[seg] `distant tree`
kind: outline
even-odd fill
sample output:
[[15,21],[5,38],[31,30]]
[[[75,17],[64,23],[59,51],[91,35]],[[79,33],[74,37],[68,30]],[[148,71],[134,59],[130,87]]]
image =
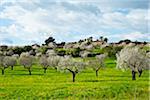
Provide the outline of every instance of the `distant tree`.
[[90,37],[86,40],[91,43],[93,41],[93,37]]
[[29,54],[35,56],[36,54],[35,49],[31,50],[30,49]]
[[8,56],[12,56],[14,54],[13,50],[8,50],[10,51],[7,51],[6,55]]
[[81,51],[80,54],[81,57],[84,58],[89,57],[87,56],[91,53],[89,51],[83,50],[85,51]]
[[49,49],[51,50],[47,50],[46,55],[49,56],[56,56],[57,55],[55,51],[52,49],[53,50]]
[[43,54],[47,54],[46,53],[48,49],[48,47],[42,46],[37,50]]
[[104,38],[104,42],[108,43],[106,42],[108,42],[108,38]]
[[61,42],[60,44],[64,46],[65,44],[65,42]]
[[18,54],[19,56],[23,51],[24,53],[24,49],[21,47],[17,47],[13,48],[13,50],[14,54]]
[[0,48],[1,51],[7,51],[8,47],[7,45],[1,45]]
[[100,36],[100,40],[103,41],[103,36]]
[[41,56],[39,61],[43,68],[44,69],[44,73],[46,73],[46,71],[49,65],[48,63],[48,59],[47,59],[46,55],[43,55]]
[[71,55],[74,57],[79,57],[81,49],[79,48],[80,47],[76,48],[72,50],[71,51]]
[[85,41],[80,39],[78,42],[79,43],[81,43]]
[[58,65],[61,59],[61,57],[59,56],[49,56],[47,60],[49,66],[55,68],[53,69],[57,70]]
[[84,69],[86,64],[84,63],[82,62],[84,61],[78,61],[72,60],[74,59],[69,57],[66,57],[62,58],[59,64],[58,68],[61,70],[68,70],[71,74],[72,72],[72,81],[75,82],[75,78],[77,73],[78,73]]
[[23,50],[24,48],[24,52],[28,52],[32,50],[32,46],[24,46]]
[[32,56],[27,53],[22,53],[20,56],[19,60],[20,64],[24,66],[24,68],[28,69],[29,73],[30,76],[31,74],[31,70],[33,63],[33,56]]
[[52,37],[49,37],[49,38],[45,40],[45,44],[47,45],[51,42],[54,42],[56,40]]
[[126,39],[124,40],[120,40],[119,43],[126,42],[124,43],[128,44],[133,41],[130,41],[132,40]]
[[145,69],[149,69],[150,67],[150,59],[147,55],[145,51],[140,49],[139,47],[127,47],[123,48],[120,52],[116,54],[117,59],[116,63],[117,61],[117,66],[115,67],[122,69],[129,69],[127,68],[131,69],[132,73],[132,80],[136,80],[136,72],[140,73],[139,74],[139,78],[141,75],[143,70]]

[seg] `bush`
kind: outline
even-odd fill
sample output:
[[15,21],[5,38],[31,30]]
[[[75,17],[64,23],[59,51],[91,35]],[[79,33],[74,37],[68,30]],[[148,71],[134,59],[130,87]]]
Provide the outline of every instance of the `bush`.
[[55,53],[56,51],[57,55],[62,56],[66,55],[66,50],[64,49],[55,49]]
[[17,47],[13,49],[14,54],[18,54],[19,56],[23,51],[24,53],[24,49],[21,47]]
[[115,58],[116,58],[116,53],[120,51],[123,47],[121,46],[114,47],[112,46],[108,46],[102,49],[103,54],[104,53],[107,53],[108,55],[108,57]]
[[48,47],[43,47],[45,46],[41,47],[40,47],[38,51],[39,51],[43,54],[47,54],[46,53],[48,49]]

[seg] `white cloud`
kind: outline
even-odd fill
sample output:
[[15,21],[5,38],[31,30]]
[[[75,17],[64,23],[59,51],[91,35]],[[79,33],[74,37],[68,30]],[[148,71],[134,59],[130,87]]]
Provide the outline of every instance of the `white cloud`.
[[113,38],[125,39],[129,39],[133,41],[138,40],[142,40],[142,41],[147,38],[149,41],[150,39],[149,35],[150,37],[150,33],[142,34],[144,33],[138,32],[132,32],[130,33],[124,33],[112,35],[110,33],[108,37]]
[[[96,34],[100,32],[105,33],[105,34],[102,34],[111,38],[111,36],[115,38],[113,34],[106,34],[108,33],[113,33],[118,30],[121,31],[116,33],[118,37],[120,36],[134,40],[135,40],[135,36],[138,39],[146,38],[146,40],[149,40],[146,33],[148,33],[148,20],[149,20],[147,16],[148,14],[147,9],[129,9],[129,11],[125,13],[116,11],[115,10],[101,10],[102,6],[101,8],[96,2],[83,2],[79,1],[73,2],[66,2],[68,7],[64,7],[67,5],[61,4],[64,2],[59,1],[53,4],[50,3],[52,2],[46,2],[47,4],[43,2],[38,0],[39,1],[33,0],[32,2],[28,2],[25,0],[21,3],[14,3],[14,2],[10,5],[8,6],[4,6],[4,8],[1,12],[0,15],[0,19],[9,19],[14,21],[12,25],[8,26],[0,26],[0,34],[5,34],[5,36],[9,35],[9,36],[13,36],[17,38],[21,38],[23,40],[40,42],[45,39],[50,35],[52,35],[56,37],[57,38],[61,39],[61,41],[66,41],[77,40],[83,37],[83,38],[89,36],[99,37],[100,36]],[[105,3],[104,2],[103,8],[104,9],[105,7],[104,5],[109,5]],[[124,31],[130,34],[124,34],[123,30]],[[44,5],[45,6],[42,6],[42,2]],[[27,8],[30,7],[30,9]],[[27,5],[29,6],[24,6]]]

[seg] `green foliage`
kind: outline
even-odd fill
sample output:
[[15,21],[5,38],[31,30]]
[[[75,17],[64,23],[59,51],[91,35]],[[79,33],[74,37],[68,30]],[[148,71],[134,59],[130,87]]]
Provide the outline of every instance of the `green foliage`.
[[48,47],[45,47],[43,46],[39,48],[39,51],[43,54],[45,54],[48,49]]
[[28,51],[32,50],[32,46],[24,46],[23,50],[24,48],[24,52],[30,52]]
[[81,49],[80,48],[76,48],[71,51],[71,55],[74,57],[79,57],[79,56]]
[[15,54],[19,54],[20,55],[23,51],[24,53],[24,49],[21,47],[17,47],[13,48],[14,55]]
[[56,55],[63,56],[66,54],[66,50],[62,48],[58,48],[54,50],[56,51],[55,52],[58,54]]
[[122,46],[118,47],[108,46],[102,49],[103,53],[107,53],[108,55],[108,57],[116,58],[116,53],[120,51],[123,47]]
[[79,56],[81,49],[79,48],[72,49],[68,49],[58,48],[60,49],[55,49],[55,50],[57,54],[62,56],[66,55],[70,55],[74,57],[79,57]]
[[148,46],[144,46],[143,49],[148,52],[150,52],[150,47]]
[[56,40],[52,37],[49,37],[49,38],[45,40],[45,44],[47,45],[51,42],[54,42]]

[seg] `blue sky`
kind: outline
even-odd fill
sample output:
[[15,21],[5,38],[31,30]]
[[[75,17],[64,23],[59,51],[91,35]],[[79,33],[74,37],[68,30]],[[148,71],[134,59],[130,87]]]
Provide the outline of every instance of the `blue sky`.
[[150,21],[150,17],[149,0],[0,0],[0,45],[4,44],[11,45],[27,45],[36,43],[40,44],[44,43],[44,40],[50,36],[53,36],[58,43],[63,41],[67,42],[74,41],[78,41],[79,39],[83,39],[91,36],[97,39],[101,36],[107,37],[109,40],[109,42],[116,42],[122,39],[130,39],[134,41],[136,40],[141,41],[146,41],[150,42],[150,33],[148,29],[148,22]]

